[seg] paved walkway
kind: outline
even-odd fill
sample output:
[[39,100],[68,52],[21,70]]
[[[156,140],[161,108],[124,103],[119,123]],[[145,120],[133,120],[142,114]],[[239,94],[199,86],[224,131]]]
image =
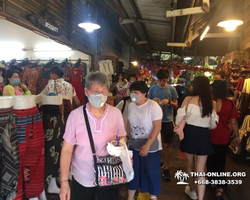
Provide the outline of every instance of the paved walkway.
[[[160,195],[158,195],[158,200],[189,200],[189,198],[184,192],[185,186],[177,185],[177,181],[174,177],[176,171],[181,170],[185,172],[186,161],[181,157],[179,155],[179,143],[177,138],[175,138],[175,141],[172,146],[172,158],[170,168],[170,173],[172,178],[170,182],[166,182],[162,181],[161,191],[162,191]],[[227,160],[227,171],[232,172],[236,171],[239,172],[243,172],[243,171],[247,173],[247,177],[243,179],[243,184],[239,186],[227,186],[224,197],[224,200],[250,200],[250,161],[249,163],[244,159],[242,157],[233,155],[229,152]],[[206,188],[205,200],[214,200],[215,190],[211,188]],[[127,200],[127,190],[125,186],[121,189],[120,196],[120,200]],[[148,196],[145,194],[139,194],[138,200],[149,200]],[[58,195],[51,195],[51,194],[47,196],[48,200],[59,200]]]

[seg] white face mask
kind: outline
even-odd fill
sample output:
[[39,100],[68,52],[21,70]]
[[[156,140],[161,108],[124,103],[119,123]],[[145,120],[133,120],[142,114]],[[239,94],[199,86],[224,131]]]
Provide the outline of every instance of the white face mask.
[[101,108],[106,102],[107,100],[107,96],[106,96],[102,94],[90,94],[89,98],[89,102],[92,103],[90,104],[97,108]]
[[141,96],[137,94],[133,93],[131,93],[130,95],[131,101],[134,103],[138,103],[136,102],[140,101]]

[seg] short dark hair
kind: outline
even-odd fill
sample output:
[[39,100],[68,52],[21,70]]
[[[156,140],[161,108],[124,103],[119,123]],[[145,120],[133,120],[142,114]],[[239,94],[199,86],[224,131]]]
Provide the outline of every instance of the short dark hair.
[[64,74],[63,69],[61,67],[55,66],[57,67],[53,67],[51,70],[51,73],[54,74],[58,75],[59,78],[62,78]]
[[9,69],[8,71],[7,69],[6,76],[6,83],[9,84],[10,84],[8,79],[12,77],[14,73],[20,74],[18,73],[21,72],[15,69]]
[[169,71],[165,69],[161,69],[157,72],[156,76],[159,80],[168,79],[169,77]]
[[140,91],[142,93],[146,93],[146,94],[148,93],[148,89],[147,84],[143,81],[137,81],[133,82],[130,86],[130,91],[137,90],[135,91]]

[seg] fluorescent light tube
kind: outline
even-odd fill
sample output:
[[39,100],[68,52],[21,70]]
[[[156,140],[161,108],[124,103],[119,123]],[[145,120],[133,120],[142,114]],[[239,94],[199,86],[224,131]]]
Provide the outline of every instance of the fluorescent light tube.
[[202,34],[200,38],[200,40],[204,40],[203,39],[209,30],[210,28],[208,25]]

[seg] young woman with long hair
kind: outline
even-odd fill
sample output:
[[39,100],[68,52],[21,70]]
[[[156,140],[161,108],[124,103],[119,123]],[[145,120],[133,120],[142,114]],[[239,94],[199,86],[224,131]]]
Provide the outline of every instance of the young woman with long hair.
[[[182,119],[186,118],[185,119],[186,124],[184,130],[184,138],[181,142],[180,146],[180,150],[185,153],[187,161],[187,172],[190,176],[190,172],[194,172],[194,159],[196,156],[196,172],[205,172],[205,168],[207,159],[207,156],[213,154],[214,151],[209,132],[209,129],[213,129],[216,128],[218,120],[218,116],[216,113],[216,103],[212,101],[212,96],[210,84],[208,78],[204,76],[200,76],[195,78],[193,82],[193,96],[187,97],[183,102],[181,107],[178,111],[176,119],[176,124],[180,123]],[[190,186],[185,187],[185,193],[192,199],[196,199],[203,200],[205,192],[205,184],[203,185],[198,184],[198,197],[195,191],[194,184],[194,180],[190,179]],[[205,180],[205,177],[198,177],[198,180]]]

